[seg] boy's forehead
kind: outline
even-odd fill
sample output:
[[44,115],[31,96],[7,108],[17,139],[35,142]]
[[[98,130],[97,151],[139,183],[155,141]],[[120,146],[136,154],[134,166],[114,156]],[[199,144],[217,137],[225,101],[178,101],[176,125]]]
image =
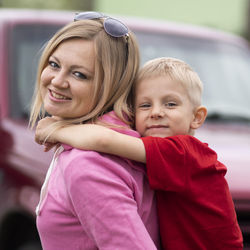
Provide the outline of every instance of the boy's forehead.
[[176,86],[179,85],[178,81],[170,78],[168,75],[157,75],[159,76],[154,76],[142,79],[136,83],[136,95],[143,93],[148,93],[148,94],[156,92],[159,92],[159,87],[161,87],[161,91],[164,90],[166,90],[167,91],[169,87],[169,83],[171,83]]
[[169,77],[165,75],[166,76],[161,76],[153,77],[139,81],[137,82],[135,94],[135,99],[136,101],[140,101],[144,99],[150,98],[168,98],[172,97],[175,98],[180,99],[188,97],[188,92],[186,88],[177,80],[172,79]]

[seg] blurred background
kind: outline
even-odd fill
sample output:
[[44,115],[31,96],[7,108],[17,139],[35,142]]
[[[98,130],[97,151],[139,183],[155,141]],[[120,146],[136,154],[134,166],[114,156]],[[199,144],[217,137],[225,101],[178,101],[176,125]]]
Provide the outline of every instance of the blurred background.
[[39,56],[44,45],[55,32],[65,24],[72,21],[75,12],[86,11],[97,11],[114,16],[118,16],[136,35],[140,49],[142,63],[152,58],[166,56],[175,57],[183,60],[190,64],[199,74],[204,84],[204,91],[203,102],[208,108],[208,116],[204,125],[197,131],[196,136],[203,141],[208,143],[218,153],[219,159],[227,166],[228,171],[226,176],[234,202],[245,245],[244,250],[250,250],[250,76],[250,51],[249,47],[250,33],[250,0],[111,0],[58,0],[54,1],[38,0],[0,0],[0,183],[0,250],[41,250],[41,246],[35,223],[35,208],[39,200],[40,190],[53,153],[44,153],[40,145],[34,143],[34,132],[28,129],[29,110],[36,79],[36,73]]
[[196,24],[212,27],[235,33],[242,36],[249,38],[250,28],[250,0],[219,0],[221,1],[213,0],[144,0],[125,0],[127,1],[119,0],[59,0],[55,1],[33,0],[0,0],[0,7],[5,8],[36,8],[41,9],[76,10],[76,11],[91,10],[114,14],[130,16],[135,16],[166,20]]

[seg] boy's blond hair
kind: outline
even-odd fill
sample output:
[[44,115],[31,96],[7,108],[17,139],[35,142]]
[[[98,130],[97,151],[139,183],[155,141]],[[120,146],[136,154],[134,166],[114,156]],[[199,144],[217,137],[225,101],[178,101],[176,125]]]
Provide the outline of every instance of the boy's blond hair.
[[43,118],[45,114],[40,88],[41,82],[40,78],[43,70],[48,64],[49,57],[56,49],[60,44],[67,40],[74,39],[82,39],[94,42],[95,54],[94,94],[92,101],[92,107],[90,112],[84,116],[73,119],[68,119],[58,123],[58,125],[63,126],[69,124],[76,124],[89,121],[96,122],[101,115],[113,109],[118,116],[118,117],[128,124],[131,123],[133,115],[127,101],[130,97],[130,92],[139,68],[139,51],[137,41],[131,31],[128,38],[124,37],[112,37],[105,32],[102,19],[97,19],[95,20],[82,20],[70,23],[57,32],[51,39],[46,46],[41,57],[38,69],[35,94],[30,117],[30,126],[33,127],[38,118]]
[[202,93],[203,89],[203,85],[198,75],[188,64],[181,60],[175,58],[165,57],[161,57],[163,58],[158,58],[151,60],[144,64],[144,65],[139,72],[136,83],[138,83],[145,79],[154,78],[160,76],[166,76],[175,81],[183,85],[186,90],[191,102],[192,102],[195,107],[200,106],[201,104]]

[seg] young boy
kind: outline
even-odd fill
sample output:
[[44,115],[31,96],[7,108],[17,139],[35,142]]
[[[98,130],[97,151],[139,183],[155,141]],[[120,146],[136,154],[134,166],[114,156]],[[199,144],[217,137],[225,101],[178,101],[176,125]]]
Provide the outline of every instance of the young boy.
[[[229,190],[228,185],[224,177],[227,171],[225,166],[217,160],[217,154],[204,143],[193,137],[194,131],[202,125],[206,117],[207,111],[205,107],[201,106],[202,84],[197,74],[185,62],[172,58],[159,58],[148,62],[141,70],[136,83],[135,92],[136,93],[134,106],[135,116],[135,128],[142,135],[141,139],[130,137],[99,125],[92,125],[88,124],[65,127],[54,132],[47,141],[53,143],[59,141],[83,149],[94,150],[126,157],[130,159],[146,163],[148,177],[151,188],[156,191],[160,229],[163,248],[176,250],[217,249],[243,249],[242,236],[237,220],[233,202]],[[44,131],[47,126],[54,122],[53,118],[46,118],[39,123],[37,130],[36,141],[43,141],[47,136]]]

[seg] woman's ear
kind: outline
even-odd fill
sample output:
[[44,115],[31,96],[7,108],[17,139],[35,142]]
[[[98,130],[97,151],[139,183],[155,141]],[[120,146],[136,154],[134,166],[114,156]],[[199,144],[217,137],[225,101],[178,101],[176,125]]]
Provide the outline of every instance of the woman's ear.
[[197,129],[198,128],[203,124],[205,120],[207,115],[207,111],[206,107],[202,106],[199,106],[194,112],[194,118],[191,124],[191,128],[193,129]]

